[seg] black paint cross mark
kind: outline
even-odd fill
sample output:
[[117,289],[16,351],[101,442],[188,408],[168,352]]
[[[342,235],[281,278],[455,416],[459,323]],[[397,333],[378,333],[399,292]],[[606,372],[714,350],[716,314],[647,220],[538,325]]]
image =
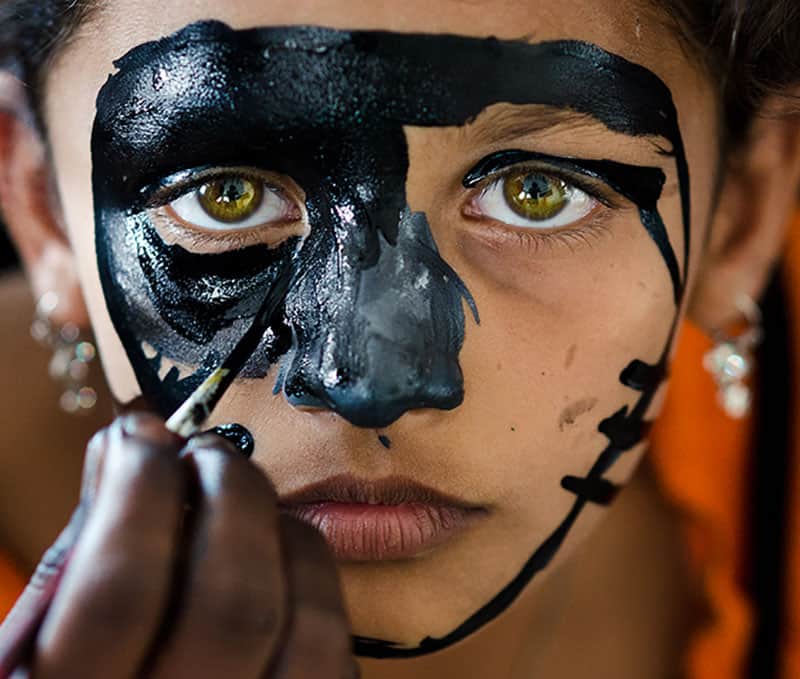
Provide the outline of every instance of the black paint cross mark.
[[565,476],[562,480],[561,484],[564,489],[589,502],[605,506],[610,505],[616,497],[619,491],[618,486],[604,478],[583,478],[572,476]]

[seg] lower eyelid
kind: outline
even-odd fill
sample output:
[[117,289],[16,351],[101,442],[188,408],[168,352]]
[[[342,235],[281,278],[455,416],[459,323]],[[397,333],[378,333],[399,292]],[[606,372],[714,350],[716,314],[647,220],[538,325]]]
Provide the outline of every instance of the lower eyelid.
[[282,222],[262,227],[252,227],[240,230],[220,231],[202,230],[191,225],[184,224],[177,215],[169,216],[169,206],[149,210],[153,226],[167,245],[177,245],[195,254],[216,254],[243,249],[252,246],[265,245],[271,249],[277,248],[292,237],[307,237],[308,227],[303,218],[290,222]]
[[615,216],[615,211],[599,202],[589,213],[579,220],[569,225],[548,230],[539,230],[513,226],[488,217],[470,206],[470,201],[461,209],[461,215],[469,225],[469,233],[493,249],[524,248],[526,254],[537,253],[544,248],[551,249],[562,246],[572,252],[581,247],[588,246],[612,231],[612,221]]

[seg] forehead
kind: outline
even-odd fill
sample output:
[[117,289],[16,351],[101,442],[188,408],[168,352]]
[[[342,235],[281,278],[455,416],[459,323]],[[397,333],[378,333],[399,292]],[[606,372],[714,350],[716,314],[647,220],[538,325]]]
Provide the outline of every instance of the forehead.
[[137,45],[174,32],[190,23],[207,19],[218,19],[235,29],[298,24],[319,25],[342,29],[371,30],[423,33],[448,33],[476,37],[494,36],[501,39],[537,42],[564,38],[591,42],[651,69],[667,81],[685,74],[691,68],[660,12],[647,0],[532,0],[528,2],[497,0],[407,0],[401,4],[393,0],[330,0],[323,2],[308,0],[261,2],[254,0],[232,0],[222,3],[211,0],[164,2],[142,0],[132,3],[121,0],[107,0],[100,5],[83,37],[92,42],[91,61],[108,67],[111,61]]
[[[114,69],[113,62],[135,47],[176,32],[190,23],[212,19],[222,21],[234,29],[307,24],[350,30],[385,30],[406,33],[445,33],[481,38],[493,36],[503,40],[522,40],[533,43],[557,40],[586,41],[650,70],[667,84],[674,99],[685,139],[713,140],[710,128],[716,123],[717,115],[681,115],[682,111],[711,111],[716,104],[708,79],[687,59],[678,40],[648,0],[532,0],[528,2],[497,0],[407,0],[401,4],[393,0],[327,0],[277,0],[267,3],[254,0],[231,0],[222,4],[213,0],[190,0],[165,3],[154,0],[140,0],[135,3],[109,0],[100,4],[98,10],[50,71],[44,109],[49,123],[58,118],[59,124],[72,130],[64,145],[76,145],[75,153],[89,140],[97,93]],[[485,87],[479,74],[473,74],[475,88]],[[506,77],[501,64],[491,77]],[[713,155],[705,148],[700,158]]]

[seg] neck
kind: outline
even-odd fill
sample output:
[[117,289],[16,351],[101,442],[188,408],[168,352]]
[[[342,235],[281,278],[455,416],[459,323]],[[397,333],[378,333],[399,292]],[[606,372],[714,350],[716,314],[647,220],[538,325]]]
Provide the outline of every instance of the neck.
[[593,534],[562,563],[557,563],[534,580],[509,610],[470,638],[444,651],[410,660],[361,661],[364,679],[423,679],[456,676],[498,679],[526,679],[531,676],[552,679],[584,679],[588,674],[595,679],[639,679],[645,675],[651,679],[674,676],[683,652],[691,607],[687,574],[673,510],[661,499],[647,465],[642,466]]

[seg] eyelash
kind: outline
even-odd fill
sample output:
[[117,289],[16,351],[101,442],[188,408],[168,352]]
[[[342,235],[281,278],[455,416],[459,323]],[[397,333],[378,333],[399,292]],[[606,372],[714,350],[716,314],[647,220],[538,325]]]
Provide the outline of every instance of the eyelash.
[[[495,182],[502,181],[516,172],[524,171],[537,172],[564,182],[586,193],[609,211],[616,211],[624,208],[619,195],[601,181],[540,163],[516,163],[492,172],[470,187],[468,197],[462,208],[462,217],[474,221],[481,221],[490,232],[486,234],[496,243],[515,241],[514,246],[522,247],[534,255],[544,249],[566,247],[573,253],[576,247],[589,246],[610,230],[608,215],[597,215],[597,208],[577,222],[551,231],[528,229],[511,225],[469,211],[470,204]],[[288,200],[297,203],[297,199],[267,176],[252,168],[236,167],[207,167],[177,173],[142,191],[144,209],[156,211],[209,182],[234,175],[263,184],[271,190],[278,192]],[[165,221],[164,228],[180,230],[180,237],[187,240],[190,247],[197,248],[212,246],[233,250],[242,249],[260,242],[257,228],[214,233],[191,229],[176,223],[175,219],[159,213],[156,218]]]

